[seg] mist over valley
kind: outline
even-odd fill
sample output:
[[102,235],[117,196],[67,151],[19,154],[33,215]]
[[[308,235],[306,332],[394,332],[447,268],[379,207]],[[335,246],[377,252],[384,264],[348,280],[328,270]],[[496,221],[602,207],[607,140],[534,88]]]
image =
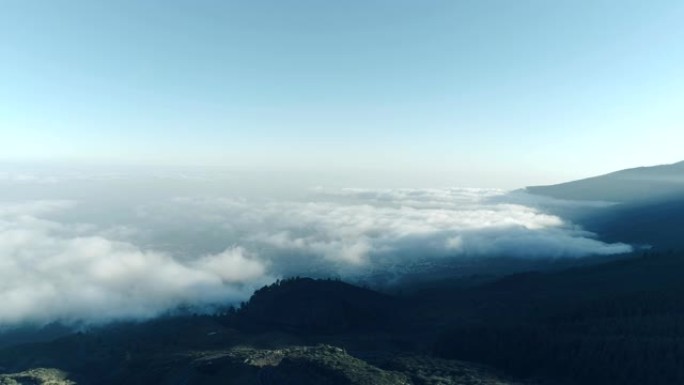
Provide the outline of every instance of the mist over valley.
[[[31,174],[14,175],[8,170],[2,180],[1,229],[3,304],[0,320],[5,327],[27,322],[41,325],[56,322],[74,325],[136,319],[147,319],[184,307],[211,313],[216,306],[235,305],[248,299],[253,290],[278,279],[296,276],[335,277],[380,288],[400,283],[405,277],[435,274],[444,269],[461,276],[486,273],[488,259],[501,258],[530,260],[591,258],[632,252],[630,244],[604,241],[575,224],[540,207],[535,196],[516,193],[494,189],[460,188],[438,189],[407,189],[309,188],[286,197],[271,196],[247,197],[231,191],[230,178],[200,169],[197,177],[170,173],[154,175],[44,173]],[[591,206],[560,201],[557,205],[572,204],[575,210],[591,210]]]

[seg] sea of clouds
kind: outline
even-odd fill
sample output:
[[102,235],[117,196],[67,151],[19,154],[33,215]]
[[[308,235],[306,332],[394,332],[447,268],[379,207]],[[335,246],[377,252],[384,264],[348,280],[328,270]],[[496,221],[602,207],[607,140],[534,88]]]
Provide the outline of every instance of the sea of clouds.
[[551,204],[568,207],[568,202],[550,202],[521,193],[490,189],[381,189],[313,188],[298,194],[279,194],[275,185],[268,194],[254,194],[236,187],[240,181],[216,174],[194,178],[179,174],[130,176],[124,173],[92,176],[86,173],[60,174],[33,174],[4,172],[0,178],[0,326],[24,323],[99,323],[115,320],[152,318],[181,306],[205,309],[246,300],[254,289],[284,276],[303,275],[340,277],[353,280],[382,275],[398,276],[452,261],[503,256],[521,258],[574,258],[630,252],[630,245],[608,244],[545,209]]

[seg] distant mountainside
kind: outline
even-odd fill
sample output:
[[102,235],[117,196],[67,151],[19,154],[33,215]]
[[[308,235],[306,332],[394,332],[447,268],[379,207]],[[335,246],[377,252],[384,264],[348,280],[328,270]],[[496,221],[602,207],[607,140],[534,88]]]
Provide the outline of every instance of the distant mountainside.
[[622,204],[596,211],[593,215],[584,217],[579,223],[586,229],[597,234],[603,239],[610,242],[625,242],[640,246],[647,246],[662,250],[684,250],[684,196],[680,197],[673,197],[659,201],[654,201]]
[[684,183],[684,161],[675,164],[629,169],[591,178],[556,185],[527,187],[526,191],[532,194],[567,200],[604,201],[618,203],[614,205],[596,209],[570,219],[597,234],[604,240],[612,242],[624,242],[639,246],[647,245],[661,250],[668,249],[684,250]]
[[684,196],[684,161],[674,164],[649,167],[642,167],[623,170],[600,176],[549,186],[531,186],[524,189],[529,193],[561,199],[569,200],[606,201],[622,203],[630,203],[646,201],[655,201]]

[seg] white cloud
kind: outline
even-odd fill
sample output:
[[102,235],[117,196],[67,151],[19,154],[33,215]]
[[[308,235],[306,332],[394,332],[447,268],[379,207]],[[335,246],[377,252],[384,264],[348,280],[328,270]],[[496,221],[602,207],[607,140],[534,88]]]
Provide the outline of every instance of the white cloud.
[[511,256],[532,258],[549,257],[579,257],[595,254],[612,254],[630,251],[630,247],[623,244],[606,244],[558,217],[525,205],[507,202],[501,190],[458,189],[430,190],[370,190],[347,189],[330,192],[318,190],[314,196],[301,201],[269,201],[257,203],[239,199],[185,198],[147,208],[147,217],[154,218],[164,217],[167,225],[180,222],[193,224],[199,240],[212,229],[222,228],[220,234],[225,240],[259,252],[260,258],[269,261],[272,272],[281,273],[362,274],[384,268],[410,268],[413,263],[434,259],[464,256]]
[[230,248],[219,254],[203,256],[189,263],[179,262],[164,252],[143,250],[129,243],[110,240],[97,235],[86,236],[71,234],[59,223],[37,219],[19,211],[17,207],[25,207],[27,212],[36,212],[35,207],[53,207],[45,203],[3,206],[0,210],[0,301],[0,325],[29,321],[38,323],[59,320],[66,322],[88,321],[99,322],[120,319],[152,317],[182,304],[200,306],[239,300],[244,298],[257,285],[268,281],[263,264],[249,257],[242,248]]
[[[106,201],[95,201],[99,208],[97,216],[92,213],[93,202],[53,201],[47,200],[0,204],[0,312],[0,325],[29,321],[102,322],[114,319],[149,318],[181,305],[207,306],[246,299],[253,289],[279,276],[296,274],[339,275],[351,278],[387,271],[398,274],[427,266],[433,261],[457,260],[462,257],[510,256],[523,258],[570,257],[628,252],[631,247],[621,244],[607,244],[558,217],[535,209],[528,201],[508,200],[503,191],[486,189],[380,190],[345,189],[336,191],[319,190],[303,200],[252,200],[192,195],[181,198],[164,197],[153,203],[129,195],[127,204],[118,203],[107,210]],[[113,191],[112,195],[126,195],[127,191]]]

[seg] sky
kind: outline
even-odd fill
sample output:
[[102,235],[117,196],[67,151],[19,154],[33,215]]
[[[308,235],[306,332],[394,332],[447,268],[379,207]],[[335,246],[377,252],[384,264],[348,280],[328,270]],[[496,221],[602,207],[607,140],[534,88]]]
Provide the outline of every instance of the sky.
[[683,160],[684,123],[684,3],[677,0],[509,0],[435,1],[372,0],[336,1],[290,0],[229,1],[122,0],[113,2],[82,0],[0,0],[0,161],[10,164],[36,163],[166,167],[195,166],[234,170],[253,175],[296,175],[306,184],[316,185],[331,180],[348,187],[440,187],[451,186],[511,188],[564,181],[636,166],[669,163]]

